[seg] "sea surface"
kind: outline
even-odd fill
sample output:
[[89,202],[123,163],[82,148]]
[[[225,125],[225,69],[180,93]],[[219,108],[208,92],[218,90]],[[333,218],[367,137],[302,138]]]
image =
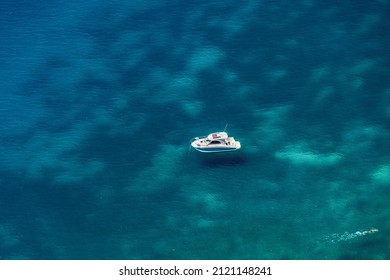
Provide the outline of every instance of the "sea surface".
[[[313,0],[222,0],[206,1],[198,0],[110,1],[88,0],[49,1],[1,0],[0,8],[0,259],[186,259],[264,259],[289,260],[390,259],[390,0],[317,1]],[[233,153],[204,154],[188,148],[192,137],[223,130],[227,124],[226,131],[241,142],[242,148]]]

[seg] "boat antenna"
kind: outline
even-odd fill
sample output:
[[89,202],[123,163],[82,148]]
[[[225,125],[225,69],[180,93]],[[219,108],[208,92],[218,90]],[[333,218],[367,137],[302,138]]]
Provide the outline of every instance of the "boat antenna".
[[228,122],[225,126],[225,127],[223,131],[224,132],[225,132],[228,126]]

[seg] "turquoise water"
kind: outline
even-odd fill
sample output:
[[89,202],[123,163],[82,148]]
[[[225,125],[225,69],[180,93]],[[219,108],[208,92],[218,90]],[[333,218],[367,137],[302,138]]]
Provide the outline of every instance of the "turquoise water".
[[[140,1],[58,1],[6,1],[0,3],[0,78],[1,92],[0,101],[0,259],[390,259],[390,253],[390,131],[390,38],[389,31],[390,0],[367,1]],[[191,137],[222,130],[226,124],[228,133],[242,143],[242,150],[224,154],[202,154],[188,148]],[[379,231],[368,235],[357,233],[374,228]]]

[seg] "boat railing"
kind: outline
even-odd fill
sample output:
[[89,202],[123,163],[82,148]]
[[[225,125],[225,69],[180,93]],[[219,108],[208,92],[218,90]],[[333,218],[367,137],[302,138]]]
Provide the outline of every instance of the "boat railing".
[[207,138],[207,136],[196,136],[198,137],[194,137],[191,139],[191,143],[196,140],[202,139],[203,138]]

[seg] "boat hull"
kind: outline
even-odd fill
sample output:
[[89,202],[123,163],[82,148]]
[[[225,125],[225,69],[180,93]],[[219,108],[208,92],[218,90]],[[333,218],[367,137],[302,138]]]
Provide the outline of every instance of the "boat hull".
[[230,148],[202,148],[194,147],[197,151],[205,153],[213,153],[226,152],[230,152],[238,150],[240,148],[234,148],[236,147]]
[[213,146],[207,145],[203,145],[202,143],[202,139],[197,139],[191,143],[191,146],[195,149],[200,152],[207,153],[211,153],[230,152],[235,151],[241,148],[241,145],[239,141],[235,141],[234,144],[228,145],[211,145]]

